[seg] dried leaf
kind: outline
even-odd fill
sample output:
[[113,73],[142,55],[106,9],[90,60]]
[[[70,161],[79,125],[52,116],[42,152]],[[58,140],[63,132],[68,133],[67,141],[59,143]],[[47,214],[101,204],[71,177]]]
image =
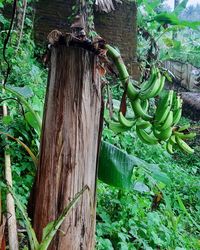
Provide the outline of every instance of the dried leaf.
[[101,11],[103,11],[107,13],[110,12],[115,9],[113,4],[113,0],[96,0],[95,2],[95,6],[96,5],[98,10]]
[[106,70],[103,66],[99,64],[98,66],[97,64],[97,69],[99,74],[101,77],[105,75],[106,74]]

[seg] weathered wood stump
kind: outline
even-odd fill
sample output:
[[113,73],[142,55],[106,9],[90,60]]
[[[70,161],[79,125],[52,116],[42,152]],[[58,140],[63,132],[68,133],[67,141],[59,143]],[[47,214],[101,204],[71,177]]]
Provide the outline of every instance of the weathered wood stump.
[[200,93],[184,92],[182,92],[181,95],[183,99],[183,115],[186,116],[195,121],[199,121],[200,119]]
[[94,249],[95,213],[95,197],[98,154],[99,147],[101,111],[101,88],[100,79],[96,71],[96,59],[93,54],[83,49],[77,48],[68,48],[64,45],[57,45],[52,49],[51,56],[51,62],[46,100],[42,135],[39,166],[37,172],[34,194],[35,205],[33,216],[33,225],[39,240],[41,240],[42,234],[42,229],[51,221],[57,219],[70,200],[87,184],[90,189],[90,195],[86,191],[76,207],[65,220],[51,245],[48,249],[55,250],[76,250],[80,249],[87,250]]

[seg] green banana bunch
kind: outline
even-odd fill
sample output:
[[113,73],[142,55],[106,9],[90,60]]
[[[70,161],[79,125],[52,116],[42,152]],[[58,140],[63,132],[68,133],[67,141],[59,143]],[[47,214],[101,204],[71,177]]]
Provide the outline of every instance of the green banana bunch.
[[128,96],[130,100],[135,100],[136,96],[137,98],[138,93],[138,89],[136,89],[136,88],[133,84],[131,80],[128,78],[127,92],[127,96]]
[[[140,98],[138,98],[136,99],[132,101],[131,100],[131,105],[136,117],[140,117],[147,121],[153,119],[153,117],[147,113],[148,105],[148,103],[146,102],[144,103],[143,101],[143,104]],[[145,104],[145,108],[144,106]]]
[[155,116],[153,126],[153,132],[156,138],[162,141],[165,141],[169,139],[169,138],[172,134],[173,116],[172,105],[173,101],[173,97],[174,93],[173,90],[170,90],[166,95],[159,100],[155,114]]
[[151,75],[148,81],[144,82],[141,86],[141,87],[140,91],[138,95],[141,100],[149,99],[154,97],[158,95],[159,95],[163,88],[165,83],[165,76],[161,76],[160,72],[159,72],[158,68],[153,68],[151,72]]
[[153,129],[153,134],[154,132],[155,137],[161,141],[165,141],[169,139],[172,134],[172,127],[168,127],[167,129],[159,131],[160,130]]
[[171,90],[159,100],[155,114],[155,116],[154,120],[155,126],[158,126],[164,122],[169,114],[170,110],[171,111],[173,100],[174,91],[172,90]]
[[187,153],[193,153],[194,151],[184,140],[190,139],[194,138],[196,134],[188,131],[189,126],[183,126],[181,127],[177,126],[182,114],[182,101],[180,97],[175,94],[173,90],[167,91],[169,92],[159,99],[157,107],[153,116],[149,114],[149,99],[159,95],[163,89],[165,84],[165,77],[156,67],[152,67],[150,78],[139,86],[135,85],[131,79],[119,51],[107,44],[105,44],[108,56],[111,57],[118,71],[120,80],[130,101],[134,116],[129,118],[128,114],[126,115],[119,110],[118,119],[108,122],[110,128],[116,132],[124,132],[134,127],[138,136],[143,142],[151,145],[156,144],[162,141],[166,141],[166,148],[169,153],[173,155],[173,148],[176,147]]
[[197,133],[191,132],[190,133],[188,129],[190,125],[189,124],[181,127],[175,128],[174,128],[172,136],[169,139],[166,144],[166,148],[169,153],[171,154],[175,153],[173,151],[173,147],[176,145],[180,150],[186,153],[190,154],[194,153],[194,150],[183,140],[186,139],[191,139],[195,138],[196,134]]
[[142,118],[138,118],[136,121],[136,127],[138,127],[140,129],[145,129],[149,127],[152,127],[152,124],[148,121],[143,120]]
[[144,129],[140,128],[136,125],[136,132],[141,141],[142,141],[147,144],[154,145],[158,143],[157,137],[156,139],[155,137],[151,131],[149,132]]
[[108,127],[109,125],[109,127],[113,132],[118,133],[126,132],[127,131],[131,129],[127,127],[124,127],[121,123],[113,121],[110,121]]
[[194,149],[191,148],[186,142],[176,135],[176,141],[179,148],[184,152],[189,154],[193,154],[194,153]]
[[177,96],[176,100],[175,98],[175,107],[173,113],[174,113],[173,124],[176,125],[179,121],[182,115],[182,98],[181,100],[180,96]]
[[131,121],[132,120],[129,120],[124,116],[122,112],[119,112],[119,118],[118,116],[120,124],[124,127],[126,128],[130,128],[134,126],[136,122],[136,120],[135,119]]

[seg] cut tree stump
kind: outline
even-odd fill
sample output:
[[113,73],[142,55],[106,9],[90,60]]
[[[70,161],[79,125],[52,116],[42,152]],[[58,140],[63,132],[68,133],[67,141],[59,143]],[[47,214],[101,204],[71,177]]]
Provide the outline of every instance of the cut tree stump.
[[61,226],[49,248],[51,250],[87,250],[94,249],[94,242],[96,207],[95,196],[99,145],[101,132],[101,110],[102,104],[100,79],[96,69],[96,57],[91,53],[83,49],[67,47],[64,45],[56,45],[51,52],[51,62],[46,99],[41,143],[39,167],[37,171],[36,180],[34,187],[34,193],[33,226],[39,241],[41,241],[43,228],[51,221],[57,219],[63,210],[79,191],[86,185],[90,188],[90,192],[85,192],[75,208],[70,213]]

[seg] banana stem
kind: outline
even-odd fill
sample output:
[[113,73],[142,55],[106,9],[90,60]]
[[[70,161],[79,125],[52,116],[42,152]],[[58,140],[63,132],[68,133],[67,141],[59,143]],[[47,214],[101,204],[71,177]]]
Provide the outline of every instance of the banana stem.
[[105,46],[108,51],[108,56],[110,56],[114,62],[116,67],[117,67],[118,73],[119,71],[120,80],[121,80],[124,87],[125,87],[125,83],[126,84],[129,77],[129,74],[122,58],[120,53],[115,49],[111,46],[107,44]]
[[134,87],[131,81],[130,76],[122,58],[120,53],[115,49],[111,46],[107,44],[105,46],[106,50],[107,48],[107,53],[108,55],[113,61],[119,73],[119,77],[125,90],[127,90],[127,94],[130,100],[134,100],[138,94],[138,90]]

